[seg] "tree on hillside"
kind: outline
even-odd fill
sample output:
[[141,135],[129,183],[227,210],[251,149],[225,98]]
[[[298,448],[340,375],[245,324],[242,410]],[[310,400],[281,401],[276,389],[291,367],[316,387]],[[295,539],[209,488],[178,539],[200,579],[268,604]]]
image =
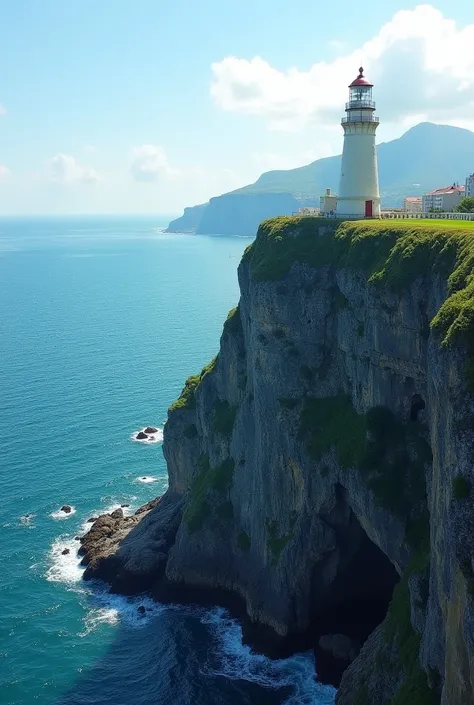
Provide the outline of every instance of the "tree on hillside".
[[454,209],[454,211],[464,213],[474,213],[474,197],[464,197],[460,202]]

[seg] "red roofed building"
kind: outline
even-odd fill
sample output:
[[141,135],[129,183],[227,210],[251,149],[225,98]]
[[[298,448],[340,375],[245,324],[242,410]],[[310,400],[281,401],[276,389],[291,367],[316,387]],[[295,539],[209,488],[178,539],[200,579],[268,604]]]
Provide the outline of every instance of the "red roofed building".
[[422,212],[422,197],[404,197],[404,211],[408,213],[417,213]]
[[457,206],[465,194],[465,187],[455,183],[450,186],[434,190],[422,196],[422,208],[424,212],[431,212],[435,211],[450,212]]

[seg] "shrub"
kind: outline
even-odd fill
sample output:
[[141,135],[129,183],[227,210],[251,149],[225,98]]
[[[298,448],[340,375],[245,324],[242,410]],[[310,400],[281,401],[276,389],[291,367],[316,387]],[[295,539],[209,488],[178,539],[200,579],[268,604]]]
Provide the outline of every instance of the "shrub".
[[178,399],[169,407],[168,412],[171,413],[178,410],[191,409],[195,408],[196,404],[195,399],[195,393],[199,385],[205,376],[210,373],[214,369],[218,359],[218,355],[216,355],[210,363],[203,368],[200,374],[191,376],[186,380],[185,385]]
[[200,375],[189,376],[178,399],[169,407],[169,412],[185,409],[190,409],[195,408],[195,391],[200,381]]

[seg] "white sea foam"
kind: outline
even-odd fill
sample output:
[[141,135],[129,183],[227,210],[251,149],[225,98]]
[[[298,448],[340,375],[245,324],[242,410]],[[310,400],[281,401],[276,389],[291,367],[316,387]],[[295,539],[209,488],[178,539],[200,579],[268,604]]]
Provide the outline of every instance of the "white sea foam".
[[78,635],[83,637],[96,630],[104,624],[114,626],[119,623],[130,628],[140,628],[146,625],[153,618],[167,608],[155,602],[151,598],[142,596],[134,597],[128,597],[111,594],[102,583],[91,583],[92,588],[88,596],[89,609],[83,620],[85,630]]
[[[81,580],[85,568],[80,565],[81,558],[78,554],[79,542],[64,535],[57,538],[53,543],[50,552],[50,557],[51,565],[46,574],[47,580],[51,582],[61,582],[70,585],[74,584]],[[64,556],[62,552],[66,549],[69,549],[69,553]]]
[[137,478],[137,481],[147,484],[149,483],[153,483],[158,481],[158,478],[157,478],[153,476],[143,476]]
[[60,520],[69,518],[76,513],[76,509],[72,505],[71,510],[72,511],[68,513],[63,511],[60,509],[56,511],[51,513],[50,515],[53,519]]
[[333,705],[336,691],[330,686],[322,685],[315,680],[315,665],[312,652],[297,654],[287,659],[273,660],[261,654],[256,654],[249,646],[242,644],[242,630],[238,623],[230,617],[226,611],[219,608],[202,613],[201,621],[208,626],[216,641],[213,667],[209,666],[206,672],[214,676],[222,676],[231,680],[245,680],[272,689],[290,687],[293,691],[286,701],[284,705],[309,705],[313,703],[320,705]]
[[28,514],[21,516],[19,519],[20,524],[27,527],[32,528],[32,523],[34,519],[37,516],[34,514]]
[[145,432],[145,428],[139,430],[135,432],[131,435],[131,440],[139,443],[148,444],[152,444],[161,443],[163,440],[163,428],[158,428],[156,432],[151,434],[147,434],[147,437],[143,439],[138,439],[137,436],[139,432]]

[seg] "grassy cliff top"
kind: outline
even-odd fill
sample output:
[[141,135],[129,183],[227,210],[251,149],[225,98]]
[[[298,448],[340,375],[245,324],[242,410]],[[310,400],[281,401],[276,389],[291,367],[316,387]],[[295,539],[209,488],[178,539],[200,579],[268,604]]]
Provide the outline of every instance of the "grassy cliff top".
[[400,292],[419,276],[438,275],[447,280],[448,297],[430,324],[441,337],[444,347],[460,342],[469,350],[470,370],[468,376],[474,388],[474,223],[469,221],[450,221],[378,220],[344,221],[320,218],[296,217],[280,217],[264,221],[259,228],[256,240],[245,251],[243,261],[249,265],[253,281],[277,281],[287,276],[293,264],[297,262],[305,263],[312,267],[330,266],[359,270],[372,285],[382,284]]

